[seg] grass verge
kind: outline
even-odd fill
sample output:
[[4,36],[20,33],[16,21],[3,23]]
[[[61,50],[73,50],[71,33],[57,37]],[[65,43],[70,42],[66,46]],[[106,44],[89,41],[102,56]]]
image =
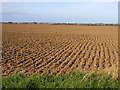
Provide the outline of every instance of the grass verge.
[[3,90],[5,88],[29,88],[27,89],[34,88],[118,88],[118,80],[112,79],[113,78],[109,75],[105,75],[103,76],[96,74],[85,74],[76,72],[72,72],[74,73],[71,73],[67,75],[60,76],[50,75],[43,74],[31,76],[27,76],[23,74],[18,74],[8,77],[3,77],[2,80],[2,86]]

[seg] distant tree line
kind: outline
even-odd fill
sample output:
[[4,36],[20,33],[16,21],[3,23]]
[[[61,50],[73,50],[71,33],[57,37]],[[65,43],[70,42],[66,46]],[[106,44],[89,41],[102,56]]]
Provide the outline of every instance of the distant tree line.
[[13,24],[44,24],[57,25],[78,25],[91,26],[116,26],[114,25],[120,26],[120,24],[111,24],[97,23],[93,24],[93,23],[84,24],[80,23],[82,24],[76,23],[45,23],[31,22],[2,22],[0,23]]
[[91,24],[92,23],[88,24],[84,24],[72,23],[54,23],[50,25],[78,25],[91,26],[109,26],[120,25],[120,24],[105,24],[101,23]]

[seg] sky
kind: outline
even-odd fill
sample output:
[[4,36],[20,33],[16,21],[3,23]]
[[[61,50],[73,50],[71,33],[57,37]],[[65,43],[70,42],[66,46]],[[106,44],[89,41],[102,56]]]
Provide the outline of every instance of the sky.
[[2,12],[1,11],[0,13],[2,13],[2,18],[2,22],[36,22],[40,22],[57,23],[67,23],[65,22],[72,23],[118,23],[118,2],[3,2],[2,5]]
[[120,0],[0,0],[3,2],[119,2]]

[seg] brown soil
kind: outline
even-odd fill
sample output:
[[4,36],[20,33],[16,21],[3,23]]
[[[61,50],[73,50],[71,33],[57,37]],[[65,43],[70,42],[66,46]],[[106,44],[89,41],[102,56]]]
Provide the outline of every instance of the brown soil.
[[43,73],[59,75],[67,74],[74,71],[87,72],[107,72],[111,74],[116,76],[117,75],[118,65],[118,27],[116,26],[91,26],[69,25],[59,25],[39,24],[3,24],[3,30],[2,39],[3,43],[2,54],[2,75],[5,76],[10,76],[18,72],[29,74],[39,74]]

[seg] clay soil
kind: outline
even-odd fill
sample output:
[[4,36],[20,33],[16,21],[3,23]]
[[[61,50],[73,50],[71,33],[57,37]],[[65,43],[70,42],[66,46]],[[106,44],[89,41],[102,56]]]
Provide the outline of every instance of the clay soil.
[[60,25],[40,24],[3,24],[2,37],[3,44],[2,51],[2,76],[10,76],[18,72],[27,74],[31,75],[32,74],[39,74],[44,73],[48,74],[61,75],[67,74],[74,71],[87,72],[99,72],[106,73],[106,72],[116,76],[117,75],[118,67],[118,27],[116,26],[91,26],[69,25]]

